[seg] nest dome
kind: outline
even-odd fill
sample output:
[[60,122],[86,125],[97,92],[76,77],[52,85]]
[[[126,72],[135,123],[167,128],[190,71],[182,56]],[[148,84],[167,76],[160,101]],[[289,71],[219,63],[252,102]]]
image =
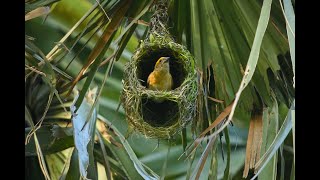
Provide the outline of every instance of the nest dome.
[[[154,138],[160,138],[169,139],[192,121],[195,115],[196,107],[197,87],[195,66],[193,57],[185,47],[176,43],[169,37],[162,36],[156,33],[151,33],[148,39],[142,42],[133,56],[131,61],[126,64],[123,82],[122,101],[129,124],[134,130],[138,130],[147,137]],[[159,58],[165,56],[170,57],[170,70],[173,80],[173,87],[171,91],[155,91],[147,88],[147,79],[149,75],[153,70],[156,62]]]

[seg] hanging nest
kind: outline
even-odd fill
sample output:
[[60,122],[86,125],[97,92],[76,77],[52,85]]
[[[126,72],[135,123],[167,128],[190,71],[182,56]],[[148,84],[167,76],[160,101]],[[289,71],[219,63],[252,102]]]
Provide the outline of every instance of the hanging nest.
[[[169,139],[177,133],[194,119],[196,111],[197,83],[194,59],[188,50],[183,46],[174,42],[169,33],[159,33],[155,30],[149,33],[148,39],[142,42],[133,56],[131,61],[126,64],[123,82],[122,101],[129,124],[133,129],[139,131],[149,138],[160,138]],[[147,79],[149,75],[154,69],[155,63],[161,57],[170,57],[170,70],[173,80],[173,89],[170,91],[156,91],[147,89]]]

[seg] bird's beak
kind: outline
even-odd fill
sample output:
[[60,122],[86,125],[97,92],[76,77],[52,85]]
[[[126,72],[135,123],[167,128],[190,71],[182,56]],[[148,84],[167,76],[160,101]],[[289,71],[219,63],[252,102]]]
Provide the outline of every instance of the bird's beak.
[[163,62],[165,63],[169,62],[170,57],[166,57],[165,61]]

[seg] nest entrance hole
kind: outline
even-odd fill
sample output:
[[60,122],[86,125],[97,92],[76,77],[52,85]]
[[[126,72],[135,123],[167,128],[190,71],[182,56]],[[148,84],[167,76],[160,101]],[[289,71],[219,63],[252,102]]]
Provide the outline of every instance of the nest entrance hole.
[[142,114],[144,121],[154,127],[167,127],[173,125],[178,120],[179,116],[179,108],[177,102],[166,100],[162,102],[157,102],[151,99],[147,98],[142,98]]
[[179,87],[184,81],[186,77],[187,73],[185,68],[183,64],[183,60],[179,60],[179,52],[175,52],[174,50],[167,48],[163,48],[159,49],[150,49],[145,52],[145,54],[140,57],[140,61],[137,65],[138,69],[137,76],[141,81],[140,80],[141,85],[147,87],[147,80],[149,75],[154,69],[155,64],[160,57],[170,57],[169,63],[170,65],[170,72],[172,76],[173,80],[173,89],[175,89]]

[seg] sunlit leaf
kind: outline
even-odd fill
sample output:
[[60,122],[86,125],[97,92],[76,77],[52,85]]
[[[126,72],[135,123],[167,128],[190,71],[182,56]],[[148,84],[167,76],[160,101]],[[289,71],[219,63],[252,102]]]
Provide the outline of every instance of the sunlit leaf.
[[[95,96],[94,92],[90,93],[90,90],[89,92],[86,99],[81,103],[80,107],[76,107],[74,104],[71,106],[72,114],[72,118],[73,130],[75,146],[78,152],[79,164],[79,168],[82,178],[86,178],[88,174],[88,170],[89,164],[90,163],[92,169],[92,165],[93,159],[88,158],[90,157],[94,158],[93,157],[93,138],[95,130],[95,124],[97,116],[96,111],[95,109],[92,114],[90,114],[91,108],[93,104],[93,100]],[[88,123],[86,123],[87,121],[87,117],[90,117]],[[74,103],[77,99],[76,97]]]
[[[295,16],[292,4],[290,0],[283,0],[283,4],[285,12],[286,22],[286,26],[289,43],[291,59],[292,63],[292,65],[294,73],[295,75]],[[295,77],[294,80],[295,82]],[[280,1],[281,3],[281,0]]]
[[233,105],[229,116],[227,121],[225,123],[216,133],[217,133],[226,127],[233,117],[235,110],[241,94],[245,87],[247,86],[251,79],[253,75],[258,61],[260,50],[261,45],[263,38],[265,32],[268,24],[270,13],[272,0],[267,0],[263,2],[263,3],[256,33],[252,47],[244,75],[242,81],[238,90],[236,94],[235,100]]

